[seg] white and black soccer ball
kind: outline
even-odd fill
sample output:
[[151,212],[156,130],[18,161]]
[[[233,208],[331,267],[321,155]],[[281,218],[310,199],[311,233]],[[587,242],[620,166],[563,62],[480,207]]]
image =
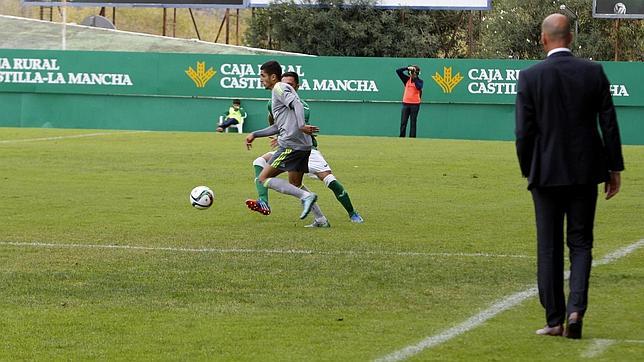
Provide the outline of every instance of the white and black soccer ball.
[[205,186],[198,186],[193,188],[189,195],[190,204],[197,209],[203,210],[208,208],[212,205],[214,198],[214,193],[209,187]]
[[623,3],[619,2],[620,3],[616,3],[614,7],[614,13],[617,14],[626,14],[627,10],[626,6]]

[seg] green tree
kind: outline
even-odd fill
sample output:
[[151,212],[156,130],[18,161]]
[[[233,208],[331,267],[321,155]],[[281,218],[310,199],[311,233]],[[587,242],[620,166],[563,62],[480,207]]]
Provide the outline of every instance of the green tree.
[[493,9],[485,13],[481,23],[481,44],[479,56],[485,58],[543,59],[543,51],[540,45],[541,21],[548,15],[559,11],[561,5],[565,5],[578,14],[577,24],[578,33],[572,47],[574,53],[578,56],[600,60],[613,60],[615,52],[615,45],[617,41],[621,60],[642,60],[644,45],[644,25],[641,20],[621,20],[618,25],[620,30],[616,31],[616,20],[608,19],[598,19],[592,17],[592,0],[557,0],[553,1],[531,0],[498,0],[493,3]]
[[315,4],[309,2],[308,6],[295,5],[291,0],[283,0],[264,9],[255,10],[246,33],[246,43],[250,46],[319,55],[411,57],[441,57],[458,58],[462,57],[514,59],[543,59],[543,51],[540,44],[541,22],[547,15],[559,11],[562,4],[578,13],[578,34],[573,45],[573,52],[578,56],[600,60],[613,60],[617,49],[619,60],[644,61],[644,20],[626,20],[598,19],[592,17],[592,0],[495,0],[491,11],[425,11],[404,9],[386,10],[375,8],[372,0],[321,0]]
[[450,52],[448,45],[458,43],[461,32],[455,30],[455,23],[463,18],[458,12],[414,11],[405,9],[393,10],[378,9],[373,6],[373,0],[335,1],[321,0],[318,5],[299,6],[290,1],[277,2],[264,9],[255,10],[246,33],[246,43],[251,46],[318,55],[366,56],[417,57],[436,57]]

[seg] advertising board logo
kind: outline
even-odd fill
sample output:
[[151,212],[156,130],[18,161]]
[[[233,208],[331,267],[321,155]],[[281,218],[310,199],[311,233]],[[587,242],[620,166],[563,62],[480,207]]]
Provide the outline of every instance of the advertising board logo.
[[463,80],[463,76],[458,72],[454,77],[452,74],[452,67],[443,67],[443,75],[440,75],[437,71],[432,77],[436,83],[440,86],[444,93],[451,93],[455,86],[459,84]]
[[197,71],[190,66],[185,72],[193,81],[198,88],[204,88],[207,83],[216,73],[212,66],[206,71],[206,65],[205,61],[201,62],[197,61]]
[[617,14],[626,14],[627,10],[626,6],[623,3],[619,2],[620,3],[616,3],[614,7],[614,13]]

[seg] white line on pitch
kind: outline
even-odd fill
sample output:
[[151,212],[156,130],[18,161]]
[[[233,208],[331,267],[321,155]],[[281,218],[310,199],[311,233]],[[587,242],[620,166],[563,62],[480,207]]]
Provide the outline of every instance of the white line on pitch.
[[171,247],[150,247],[146,246],[85,244],[52,243],[32,242],[12,242],[0,241],[0,245],[8,245],[22,247],[74,248],[107,249],[141,250],[150,251],[165,251],[195,253],[217,253],[222,254],[226,253],[282,254],[307,254],[330,255],[378,255],[436,257],[436,256],[453,257],[464,257],[513,258],[528,259],[534,257],[522,255],[491,254],[485,253],[443,253],[403,252],[349,251],[345,250],[335,251],[321,251],[301,249],[260,249],[238,248],[193,248]]
[[[538,293],[537,287],[532,287],[523,291],[511,295],[495,302],[492,306],[461,323],[451,328],[445,330],[436,335],[430,336],[413,345],[411,345],[377,359],[376,361],[381,362],[401,361],[417,354],[426,349],[439,345],[479,326],[488,320],[505,311],[512,308]],[[644,245],[644,238],[634,243],[610,253],[605,256],[601,259],[593,262],[593,266],[605,265],[621,258],[633,252]],[[565,278],[569,279],[569,273],[565,273]]]
[[138,131],[109,132],[95,133],[73,135],[63,136],[58,136],[38,138],[25,139],[5,140],[0,140],[0,144],[7,144],[28,142],[47,141],[78,138],[90,137],[128,134],[150,132],[148,131],[140,130]]
[[614,341],[620,342],[627,343],[644,344],[644,340],[632,340],[629,339],[625,340],[616,340]]
[[598,356],[604,352],[607,348],[615,344],[621,343],[644,344],[644,340],[639,340],[617,339],[593,339],[592,342],[593,342],[583,353],[582,351],[581,357],[588,358],[593,358]]
[[589,347],[589,348],[582,353],[581,356],[587,358],[592,358],[597,356],[601,354],[611,345],[615,344],[616,340],[606,339],[594,339],[592,344]]

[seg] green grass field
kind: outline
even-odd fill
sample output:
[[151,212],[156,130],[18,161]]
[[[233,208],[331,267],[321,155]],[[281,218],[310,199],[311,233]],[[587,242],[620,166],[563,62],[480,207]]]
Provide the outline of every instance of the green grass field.
[[[244,200],[255,195],[251,161],[269,148],[265,140],[257,140],[254,150],[246,151],[240,134],[145,132],[0,128],[0,360],[95,360],[362,361],[378,359],[453,327],[510,295],[533,287],[536,282],[534,221],[531,198],[519,173],[513,143],[415,139],[320,136],[321,150],[367,222],[361,225],[351,224],[343,208],[321,182],[307,178],[306,185],[320,195],[319,203],[331,221],[332,229],[305,229],[297,199],[271,193],[272,216],[266,217],[245,209]],[[413,356],[408,360],[642,360],[644,349],[644,247],[620,259],[593,269],[589,307],[582,341],[533,335],[544,319],[537,297],[532,297],[480,325]],[[614,200],[598,202],[594,255],[596,259],[644,238],[644,146],[626,146],[622,191]],[[203,183],[215,191],[215,203],[209,210],[197,211],[188,204],[189,190]]]

